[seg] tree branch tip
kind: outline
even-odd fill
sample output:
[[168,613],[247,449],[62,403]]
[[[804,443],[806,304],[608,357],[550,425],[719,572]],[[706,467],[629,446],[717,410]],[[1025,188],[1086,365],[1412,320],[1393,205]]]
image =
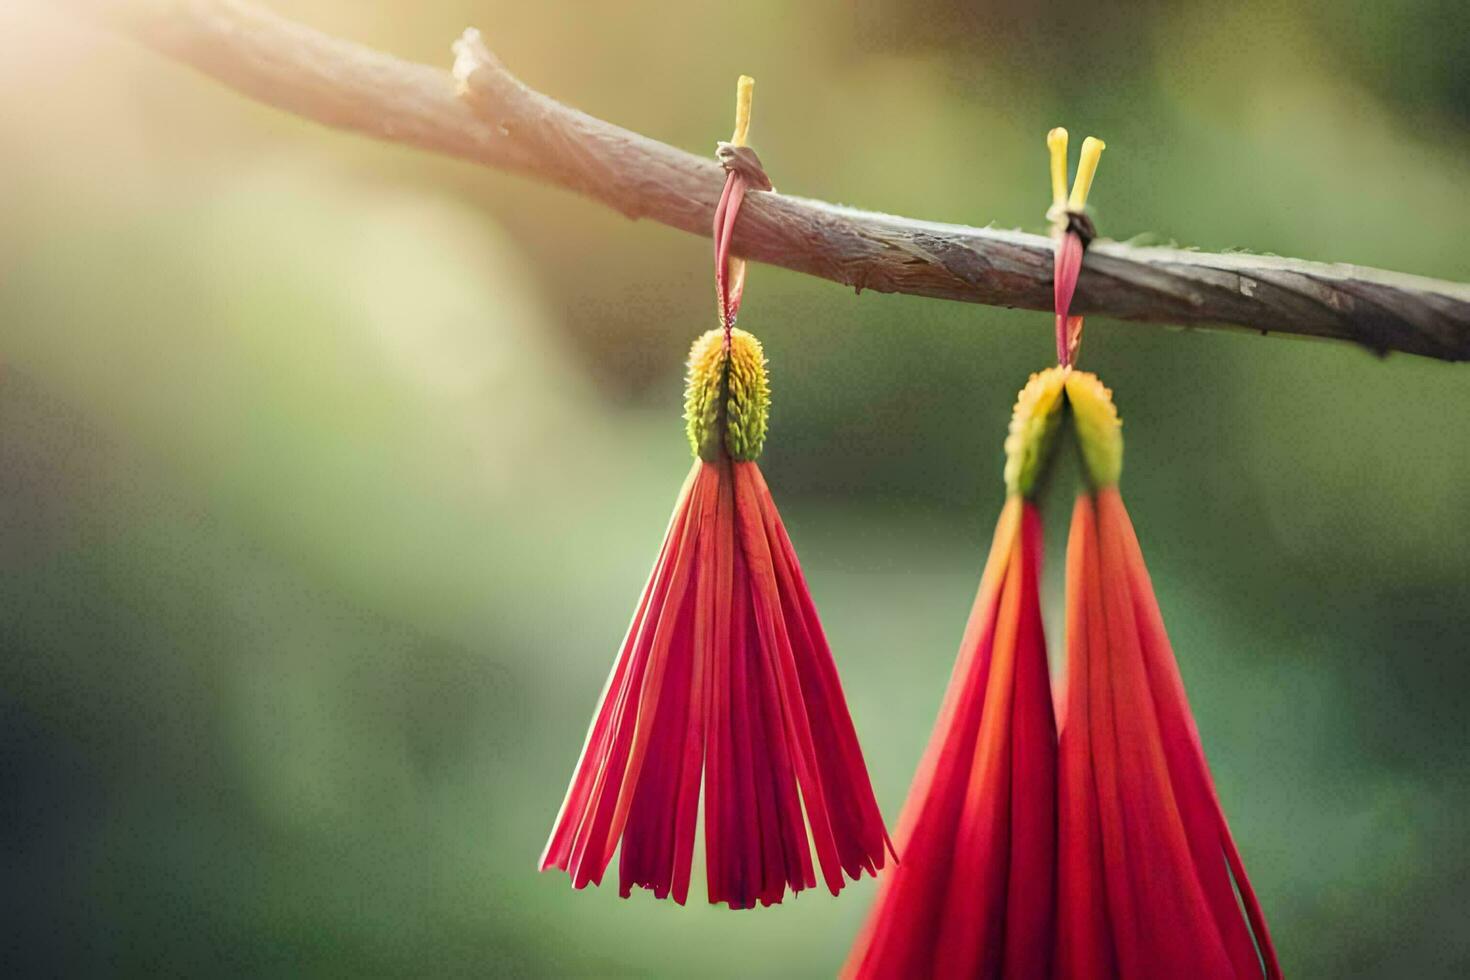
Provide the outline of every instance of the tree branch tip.
[[482,33],[476,27],[467,27],[459,38],[452,42],[451,47],[454,57],[451,72],[456,82],[456,91],[459,96],[481,95],[489,90],[488,72],[504,71],[503,65],[484,42]]

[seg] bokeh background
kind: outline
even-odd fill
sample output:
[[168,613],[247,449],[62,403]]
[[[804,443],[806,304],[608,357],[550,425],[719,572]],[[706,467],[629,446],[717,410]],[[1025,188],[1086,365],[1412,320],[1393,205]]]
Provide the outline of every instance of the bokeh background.
[[[834,972],[873,894],[872,881],[743,914],[572,889],[534,864],[689,459],[680,422],[681,364],[691,338],[713,324],[708,243],[510,176],[326,130],[260,106],[89,26],[63,5],[29,0],[0,7],[0,915],[0,960],[48,974],[817,977]],[[402,56],[448,65],[448,42],[471,23],[530,85],[632,128],[703,153],[728,132],[735,75],[759,78],[753,140],[782,190],[920,217],[1041,230],[1048,194],[1043,135],[1054,124],[1108,140],[1093,203],[1105,235],[1274,252],[1470,280],[1470,7],[1459,0],[1381,0],[1105,5],[1056,0],[673,3],[488,0],[294,0],[279,11]],[[1470,972],[1470,766],[1464,692],[1470,684],[1470,376],[1463,367],[1315,342],[1090,320],[1083,361],[1115,387],[1129,447],[1124,481],[1224,802],[1291,976],[1452,977]],[[1052,351],[1047,315],[869,294],[757,266],[741,321],[765,340],[776,396],[765,466],[822,609],[885,815],[894,821],[945,684],[1001,498],[1000,449],[1014,392]],[[1053,603],[1071,490],[1061,473],[1048,502]]]

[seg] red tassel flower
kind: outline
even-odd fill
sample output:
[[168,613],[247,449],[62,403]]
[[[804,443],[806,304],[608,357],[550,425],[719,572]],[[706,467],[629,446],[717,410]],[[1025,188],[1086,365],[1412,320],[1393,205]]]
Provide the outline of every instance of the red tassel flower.
[[1064,978],[1173,977],[1209,978],[1278,977],[1282,974],[1264,917],[1223,814],[1134,530],[1117,488],[1122,456],[1120,424],[1109,393],[1093,375],[1073,373],[1066,382],[1091,490],[1077,499],[1067,549],[1067,684],[1060,732],[1057,975]]
[[598,882],[621,840],[620,891],[625,898],[638,885],[682,904],[688,893],[701,780],[704,784],[708,898],[737,909],[780,902],[787,888],[795,892],[816,885],[808,831],[825,884],[836,895],[845,879],[882,868],[887,837],[828,645],[792,545],[756,460],[764,438],[768,397],[761,346],[751,334],[734,329],[727,352],[723,331],[713,330],[696,341],[690,356],[687,406],[691,441],[697,458],[681,492],[663,545],[607,684],[568,792],[540,865],[568,870],[575,888]]
[[702,335],[690,351],[686,397],[688,435],[696,459],[678,499],[661,551],[616,660],[540,866],[568,871],[576,888],[599,882],[621,841],[620,894],[626,898],[637,885],[684,904],[688,893],[702,782],[708,899],[737,909],[779,903],[786,892],[815,887],[817,868],[834,896],[850,877],[877,873],[891,848],[825,636],[790,540],[757,462],[766,434],[769,398],[763,350],[755,337],[734,327],[744,283],[743,264],[730,276],[732,231],[747,188],[770,189],[756,155],[746,147],[752,81],[743,75],[738,88],[736,136],[719,151],[729,173],[714,219],[717,294],[723,327]]
[[1007,500],[998,523],[978,593],[933,735],[912,785],[897,833],[902,862],[884,878],[875,904],[842,973],[857,978],[984,977],[1045,978],[1051,957],[1055,852],[1055,728],[1038,589],[1042,549],[1040,518],[1031,498],[1059,417],[1063,372],[1056,368],[1033,377],[1018,399],[1007,444]]
[[[1057,367],[1034,376],[1018,400],[1007,445],[1006,477],[1009,494],[944,705],[900,822],[899,843],[905,860],[888,877],[842,973],[855,978],[980,977],[1031,978],[1279,978],[1282,974],[1263,914],[1223,816],[1134,531],[1117,489],[1122,459],[1120,424],[1109,393],[1094,376],[1073,370],[1083,320],[1068,313],[1091,230],[1083,211],[1103,143],[1088,137],[1070,199],[1066,195],[1066,131],[1050,132],[1056,246]],[[1060,732],[1054,726],[1036,581],[1040,559],[1040,522],[1031,500],[1066,402],[1090,489],[1077,501],[1067,555],[1067,682],[1058,703]]]

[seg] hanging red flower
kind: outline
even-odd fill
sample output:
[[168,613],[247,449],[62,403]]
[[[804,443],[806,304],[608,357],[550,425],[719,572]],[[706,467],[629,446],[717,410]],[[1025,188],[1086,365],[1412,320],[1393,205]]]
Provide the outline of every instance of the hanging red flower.
[[[1120,426],[1110,395],[1095,376],[1073,370],[1083,322],[1068,311],[1092,228],[1082,211],[1103,144],[1089,137],[1070,199],[1066,191],[1066,132],[1049,133],[1054,201],[1050,214],[1057,240],[1056,336],[1059,367],[1035,375],[1018,400],[1007,445],[1008,498],[943,709],[901,818],[898,839],[905,861],[887,877],[843,972],[857,978],[959,977],[1056,978],[1187,977],[1281,977],[1281,971],[1261,910],[1223,816],[1133,528],[1117,490],[1122,458]],[[1040,522],[1030,498],[1045,463],[1064,400],[1077,437],[1089,489],[1077,502],[1069,543],[1067,573],[1067,682],[1060,702],[1060,736],[1053,727],[1036,579],[1040,556]]]
[[769,392],[763,348],[753,335],[733,327],[743,289],[743,264],[731,278],[730,240],[748,186],[770,189],[758,159],[745,145],[752,80],[741,77],[735,139],[720,148],[729,176],[714,218],[717,294],[722,326],[695,341],[688,362],[685,418],[695,462],[676,503],[664,544],[609,679],[540,866],[568,871],[576,888],[599,882],[620,842],[620,893],[627,898],[635,885],[684,904],[688,892],[702,781],[709,900],[736,908],[770,905],[817,883],[808,834],[825,884],[835,896],[850,877],[877,873],[890,846],[828,645],[789,537],[758,465],[767,427]]
[[687,895],[702,776],[709,899],[738,908],[772,904],[817,882],[806,838],[809,829],[825,884],[835,895],[850,877],[882,868],[887,838],[833,660],[790,540],[756,460],[764,440],[768,397],[762,349],[753,335],[734,329],[727,352],[723,332],[715,329],[697,340],[690,355],[687,403],[690,439],[697,458],[681,492],[662,548],[602,698],[541,865],[567,870],[577,888],[598,882],[621,840],[620,891],[625,898],[636,884],[683,904]]
[[1067,681],[1060,728],[1057,971],[1062,978],[1175,977],[1281,977],[1281,971],[1265,921],[1219,802],[1134,530],[1117,488],[1122,459],[1120,424],[1109,393],[1093,375],[1072,372],[1066,382],[1090,489],[1076,500],[1067,555]]
[[1055,727],[1038,588],[1042,550],[1040,518],[1032,499],[1059,417],[1064,371],[1055,368],[1033,376],[1018,398],[1007,443],[1007,500],[1000,517],[970,619],[929,746],[912,783],[897,833],[902,862],[884,877],[876,900],[842,975],[855,978],[982,977],[1045,978],[1051,956],[1055,854]]

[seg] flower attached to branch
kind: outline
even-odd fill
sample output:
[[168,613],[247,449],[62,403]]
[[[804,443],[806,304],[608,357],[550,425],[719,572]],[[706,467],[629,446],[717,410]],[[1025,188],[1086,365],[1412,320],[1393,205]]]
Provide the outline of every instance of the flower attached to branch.
[[763,348],[753,335],[734,327],[743,289],[743,264],[732,278],[731,238],[746,190],[771,188],[746,140],[753,81],[740,77],[735,135],[719,152],[729,174],[715,217],[715,264],[720,326],[695,340],[688,361],[685,418],[695,462],[680,494],[661,550],[609,679],[540,866],[567,870],[576,888],[599,882],[621,841],[620,892],[626,898],[637,885],[683,904],[687,898],[702,784],[708,900],[740,908],[779,903],[787,892],[815,887],[817,871],[833,895],[864,872],[876,875],[891,848],[828,645],[795,552],[759,466],[770,401]]
[[737,81],[736,120],[731,140],[717,143],[716,157],[726,171],[726,180],[713,217],[712,238],[714,242],[715,279],[720,320],[727,331],[734,325],[743,296],[746,268],[744,260],[732,256],[731,250],[735,225],[747,192],[752,189],[771,192],[774,188],[756,153],[748,144],[755,79],[743,74]]
[[1006,482],[1008,491],[953,673],[927,750],[912,783],[897,834],[902,862],[888,874],[842,973],[852,978],[973,977],[1046,977],[1051,956],[1055,854],[1055,728],[1038,587],[1042,550],[1040,517],[1033,499],[1060,420],[1065,370],[1056,368],[1034,375],[1018,397],[1007,442]]
[[[849,978],[982,977],[1116,980],[1125,977],[1280,978],[1281,972],[1261,909],[1223,815],[1138,543],[1117,488],[1122,466],[1121,425],[1109,392],[1095,376],[1074,369],[1082,319],[1067,314],[1091,227],[1082,212],[1103,143],[1087,139],[1071,197],[1066,199],[1066,132],[1049,133],[1057,237],[1056,308],[1058,366],[1034,375],[1018,397],[1006,445],[1007,498],[948,692],[900,820],[898,840],[904,862],[888,875],[842,972]],[[1067,682],[1053,701],[1037,587],[1041,530],[1034,500],[1064,419],[1071,423],[1088,487],[1075,504],[1066,568]]]
[[[636,885],[683,904],[687,895],[702,778],[709,900],[739,909],[780,902],[785,892],[815,887],[817,869],[833,895],[851,878],[883,867],[887,837],[833,660],[796,555],[756,460],[764,443],[769,397],[762,346],[749,332],[732,330],[728,351],[718,328],[698,338],[690,354],[686,404],[689,438],[696,460],[681,492],[662,549],[602,698],[541,866],[568,870],[576,887],[598,882],[621,840],[620,891],[625,898]],[[809,854],[808,833],[817,853],[816,869]]]
[[1065,382],[1089,486],[1075,504],[1067,555],[1067,679],[1060,722],[1056,972],[1061,978],[1172,977],[1281,977],[1281,971],[1261,908],[1223,815],[1135,532],[1117,487],[1122,464],[1121,426],[1109,392],[1092,374],[1072,373]]

